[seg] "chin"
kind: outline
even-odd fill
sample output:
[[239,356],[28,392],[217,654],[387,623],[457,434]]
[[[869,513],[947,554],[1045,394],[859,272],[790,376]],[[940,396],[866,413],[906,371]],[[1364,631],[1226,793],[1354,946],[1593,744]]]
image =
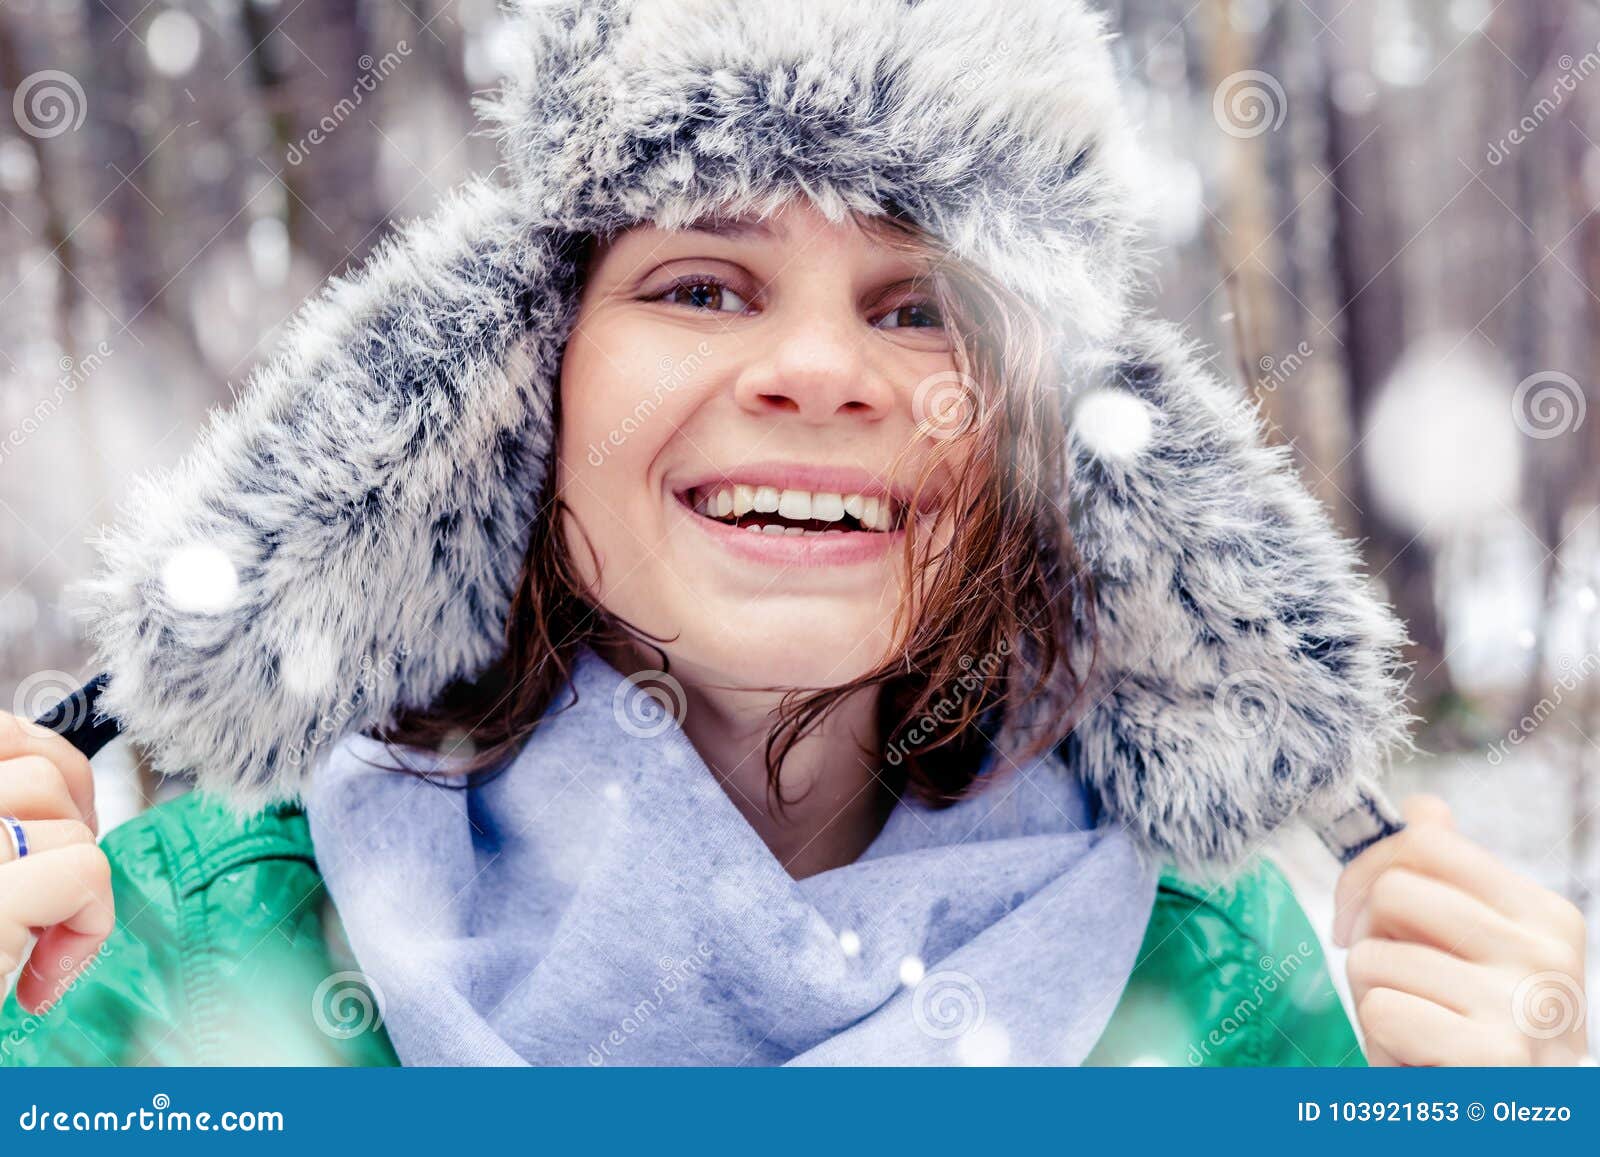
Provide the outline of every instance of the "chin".
[[858,629],[834,616],[825,630],[816,616],[787,613],[775,607],[765,622],[731,623],[712,633],[686,628],[678,642],[665,647],[675,667],[694,680],[744,687],[778,686],[820,689],[844,685],[874,670],[881,662],[889,644],[887,622],[880,627],[876,616],[862,616]]

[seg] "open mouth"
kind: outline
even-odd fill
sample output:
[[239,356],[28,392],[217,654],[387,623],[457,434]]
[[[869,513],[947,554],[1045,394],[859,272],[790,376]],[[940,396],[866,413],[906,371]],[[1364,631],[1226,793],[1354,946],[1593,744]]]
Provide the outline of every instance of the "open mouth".
[[754,533],[793,536],[815,536],[854,533],[891,533],[901,528],[905,515],[905,505],[888,495],[843,494],[740,484],[716,484],[693,488],[678,498],[702,517]]

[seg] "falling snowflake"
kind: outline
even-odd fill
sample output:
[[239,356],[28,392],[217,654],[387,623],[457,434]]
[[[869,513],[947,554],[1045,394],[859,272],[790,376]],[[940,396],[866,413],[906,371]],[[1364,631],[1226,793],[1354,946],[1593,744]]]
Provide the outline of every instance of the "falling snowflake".
[[963,1065],[976,1067],[983,1066],[1003,1066],[1010,1062],[1011,1050],[1010,1038],[1004,1027],[989,1019],[957,1039],[957,1053]]
[[1122,461],[1133,459],[1145,449],[1151,439],[1152,423],[1150,407],[1142,400],[1123,390],[1097,388],[1079,401],[1073,420],[1073,427],[1079,439],[1088,450],[1100,458]]
[[161,571],[161,584],[169,601],[177,610],[198,614],[217,614],[229,609],[237,599],[239,587],[238,573],[233,563],[223,551],[214,546],[198,544],[179,548],[169,555]]

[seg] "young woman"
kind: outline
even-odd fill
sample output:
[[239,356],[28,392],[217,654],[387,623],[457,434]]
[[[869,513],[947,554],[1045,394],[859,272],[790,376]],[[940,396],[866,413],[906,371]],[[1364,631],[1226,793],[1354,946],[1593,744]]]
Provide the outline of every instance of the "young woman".
[[[200,787],[96,840],[88,763],[57,734],[7,719],[0,746],[0,961],[11,963],[40,933],[0,1028],[7,1063],[818,1064],[848,1063],[1566,1064],[1586,1053],[1582,1016],[1546,1016],[1552,987],[1582,1002],[1582,919],[1453,830],[1439,801],[1413,800],[1399,833],[1365,778],[1405,736],[1392,620],[1234,389],[1210,378],[1171,331],[1131,311],[1128,143],[1098,18],[1077,3],[615,1],[531,6],[518,17],[523,57],[492,110],[511,180],[475,184],[307,308],[286,345],[177,472],[144,485],[90,590],[109,713],[167,769]],[[1349,862],[1336,898],[1365,1053],[1329,981],[1317,938],[1260,843],[1301,815]]]

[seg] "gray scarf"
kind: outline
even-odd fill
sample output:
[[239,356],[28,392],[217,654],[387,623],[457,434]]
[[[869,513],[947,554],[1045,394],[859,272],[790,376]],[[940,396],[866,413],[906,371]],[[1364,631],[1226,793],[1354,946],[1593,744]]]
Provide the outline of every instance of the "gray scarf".
[[668,711],[590,650],[582,652],[568,692],[502,775],[466,791],[372,767],[362,759],[393,760],[384,747],[359,735],[345,739],[317,771],[306,803],[320,868],[401,1060],[412,1065],[512,1064],[1077,1064],[1096,1043],[1129,976],[1152,909],[1156,872],[1109,817],[1097,817],[1080,782],[1054,754],[1020,770],[996,771],[993,750],[984,762],[985,789],[945,810],[900,800],[877,839],[856,862],[801,880],[792,879],[733,804]]

